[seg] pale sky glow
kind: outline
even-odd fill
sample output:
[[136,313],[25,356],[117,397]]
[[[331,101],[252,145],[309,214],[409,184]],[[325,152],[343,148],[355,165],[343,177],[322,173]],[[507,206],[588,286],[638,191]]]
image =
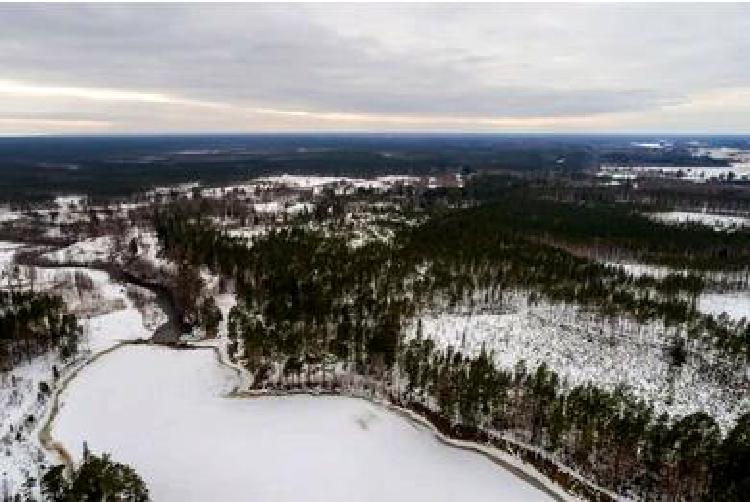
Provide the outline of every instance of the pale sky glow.
[[750,5],[682,4],[503,4],[411,4],[299,4],[279,5],[251,4],[0,4],[0,134],[101,132],[332,131],[663,132],[750,132]]
[[172,97],[161,94],[111,89],[68,87],[58,87],[7,81],[0,81],[0,93],[21,98],[54,98],[58,97],[102,101],[124,101],[150,103],[163,103],[168,104],[176,102]]

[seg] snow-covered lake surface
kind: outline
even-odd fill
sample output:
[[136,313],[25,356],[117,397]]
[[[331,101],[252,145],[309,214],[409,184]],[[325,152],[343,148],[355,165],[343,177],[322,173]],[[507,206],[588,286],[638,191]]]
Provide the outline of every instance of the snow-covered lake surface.
[[132,464],[148,483],[153,499],[160,502],[221,500],[226,501],[413,501],[525,501],[548,500],[548,496],[482,456],[443,445],[429,431],[384,408],[355,398],[298,396],[237,399],[223,397],[236,383],[235,373],[220,365],[210,350],[180,351],[150,346],[128,346],[107,355],[82,371],[64,392],[62,408],[54,423],[52,434],[68,448],[75,458],[80,458],[83,440],[95,451],[111,452],[116,459]]

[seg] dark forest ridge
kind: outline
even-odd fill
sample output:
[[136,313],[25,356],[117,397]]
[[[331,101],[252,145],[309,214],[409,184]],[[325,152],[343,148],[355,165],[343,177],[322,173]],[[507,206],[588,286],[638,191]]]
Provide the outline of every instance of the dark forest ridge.
[[62,194],[84,194],[103,197],[124,196],[156,186],[194,181],[209,184],[245,179],[260,175],[285,173],[335,175],[367,177],[388,174],[426,174],[496,170],[523,172],[552,171],[570,173],[593,170],[608,161],[667,166],[724,166],[726,161],[692,153],[696,147],[729,147],[742,150],[750,148],[750,138],[740,136],[673,136],[516,134],[268,134],[69,136],[0,137],[0,200],[13,201],[39,200]]

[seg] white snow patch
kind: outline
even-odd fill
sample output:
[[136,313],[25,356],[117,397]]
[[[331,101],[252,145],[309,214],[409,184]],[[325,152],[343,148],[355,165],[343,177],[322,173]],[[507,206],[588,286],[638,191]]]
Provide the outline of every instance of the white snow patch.
[[44,254],[43,257],[54,262],[61,263],[88,264],[98,262],[107,262],[111,255],[113,250],[114,237],[110,236],[102,236],[88,239],[77,242],[67,247]]
[[665,266],[659,265],[654,265],[636,262],[602,262],[609,267],[621,269],[625,272],[637,278],[640,277],[652,277],[657,279],[661,279],[671,274],[687,275],[690,270],[680,270]]
[[718,317],[724,314],[735,320],[745,318],[750,320],[750,291],[740,291],[738,292],[705,292],[700,295],[698,303],[698,309],[705,313],[713,315]]
[[15,221],[21,218],[22,216],[21,212],[12,211],[9,207],[5,206],[0,206],[0,223]]
[[253,204],[253,208],[255,212],[260,213],[277,213],[282,210],[282,206],[280,202],[276,201],[271,201],[273,202],[259,203]]
[[716,230],[734,230],[741,228],[750,227],[750,218],[742,216],[722,215],[703,212],[672,211],[664,212],[652,213],[648,215],[652,219],[666,223],[682,224],[687,223],[696,223],[710,227]]

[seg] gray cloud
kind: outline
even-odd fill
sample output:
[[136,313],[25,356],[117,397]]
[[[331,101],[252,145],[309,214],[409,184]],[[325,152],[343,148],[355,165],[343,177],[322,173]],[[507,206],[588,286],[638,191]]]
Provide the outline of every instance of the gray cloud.
[[[750,69],[743,57],[750,49],[750,8],[745,6],[671,5],[543,5],[353,5],[67,4],[0,4],[0,79],[46,86],[71,86],[157,92],[192,100],[218,102],[241,107],[262,107],[315,112],[432,117],[574,117],[600,114],[643,112],[687,101],[690,95],[724,87],[750,87]],[[15,114],[86,115],[135,127],[148,116],[157,129],[162,118],[171,127],[185,116],[165,108],[88,102],[82,110],[64,109],[74,104],[26,98]],[[242,124],[236,120],[227,122],[228,129]]]

